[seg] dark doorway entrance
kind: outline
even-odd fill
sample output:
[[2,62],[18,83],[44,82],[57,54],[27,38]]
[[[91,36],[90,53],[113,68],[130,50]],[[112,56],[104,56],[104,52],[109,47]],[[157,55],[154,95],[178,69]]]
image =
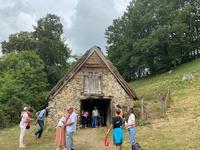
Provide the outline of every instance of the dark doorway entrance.
[[101,122],[102,126],[106,126],[110,121],[111,117],[111,111],[110,106],[111,100],[109,99],[84,99],[82,100],[81,101],[81,114],[84,110],[85,111],[89,112],[88,125],[90,127],[91,127],[92,119],[92,109],[93,111],[94,107],[97,107],[99,113],[98,118],[98,126],[99,126]]

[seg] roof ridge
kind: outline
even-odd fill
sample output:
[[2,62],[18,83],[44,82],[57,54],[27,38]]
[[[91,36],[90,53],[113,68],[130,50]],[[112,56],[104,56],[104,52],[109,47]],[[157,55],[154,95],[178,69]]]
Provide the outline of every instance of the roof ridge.
[[97,46],[93,46],[93,47],[86,51],[85,53],[69,71],[64,75],[52,89],[48,94],[47,99],[51,99],[51,97],[54,97],[64,86],[78,71],[87,60],[93,53],[93,52],[97,52],[97,53],[102,60],[106,65],[111,72],[115,77],[124,90],[126,91],[128,95],[134,99],[138,99],[137,95],[136,94],[129,86],[117,70],[116,68],[110,61],[103,53],[101,50],[101,48]]

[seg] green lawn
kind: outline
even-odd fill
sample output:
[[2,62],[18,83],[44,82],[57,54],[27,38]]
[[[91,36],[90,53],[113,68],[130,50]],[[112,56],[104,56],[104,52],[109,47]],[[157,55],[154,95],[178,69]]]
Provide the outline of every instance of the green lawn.
[[[183,65],[174,70],[173,70],[171,74],[167,73],[162,74],[140,80],[130,83],[131,85],[139,96],[143,96],[146,106],[149,118],[148,120],[149,124],[143,127],[137,127],[137,139],[142,145],[144,149],[151,150],[186,150],[190,149],[195,150],[200,150],[200,131],[200,68],[200,58],[194,61]],[[171,88],[171,94],[173,102],[171,106],[163,117],[160,109],[159,94],[168,89],[166,88]],[[195,80],[191,81],[182,81],[183,74],[191,73],[195,76]]]
[[[200,150],[200,80],[200,58],[194,61],[183,65],[172,71],[172,73],[166,73],[129,83],[140,97],[144,97],[145,105],[148,115],[147,125],[143,126],[137,127],[137,134],[136,139],[142,146],[144,150]],[[103,150],[103,140],[106,128],[79,130],[74,137],[75,140],[76,150]],[[55,150],[54,137],[55,131],[53,128],[47,127],[41,140],[35,140],[33,134],[36,128],[34,127],[27,133],[25,142],[27,145],[27,150]],[[17,150],[18,148],[19,127],[17,126],[12,128],[0,130],[0,150]],[[164,115],[160,110],[159,94],[168,89],[166,88],[171,88],[171,95],[173,102],[170,107]],[[182,76],[191,72],[195,76],[195,80],[189,82],[182,82]],[[125,130],[125,141],[123,145],[123,150],[130,150],[130,147],[127,132]],[[109,149],[114,149],[111,138],[110,137],[111,145]],[[135,103],[141,103],[139,101]]]

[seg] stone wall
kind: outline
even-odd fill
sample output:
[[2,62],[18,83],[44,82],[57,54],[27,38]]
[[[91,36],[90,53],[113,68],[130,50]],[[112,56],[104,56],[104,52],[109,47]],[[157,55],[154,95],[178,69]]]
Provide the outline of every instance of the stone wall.
[[[65,111],[64,109],[68,106],[73,106],[76,112],[80,114],[80,99],[84,99],[88,98],[86,97],[82,94],[83,92],[83,81],[84,75],[86,71],[82,69],[70,80],[63,88],[53,99],[49,101],[49,106],[52,107],[49,114],[50,118],[52,118],[52,121],[56,121],[58,118],[58,112],[61,111]],[[115,104],[119,104],[129,106],[133,106],[133,99],[131,99],[125,91],[117,81],[110,71],[106,70],[105,72],[105,70],[101,72],[103,79],[103,89],[104,97],[112,97],[112,103]]]

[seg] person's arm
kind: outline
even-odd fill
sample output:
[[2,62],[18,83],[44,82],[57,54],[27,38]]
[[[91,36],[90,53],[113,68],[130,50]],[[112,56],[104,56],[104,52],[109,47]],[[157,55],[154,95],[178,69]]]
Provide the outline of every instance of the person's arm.
[[63,123],[67,126],[70,126],[74,124],[76,122],[77,118],[77,116],[75,115],[73,115],[69,117],[69,122],[68,123],[66,122]]
[[74,124],[76,122],[70,122],[65,124],[66,126],[70,126]]

